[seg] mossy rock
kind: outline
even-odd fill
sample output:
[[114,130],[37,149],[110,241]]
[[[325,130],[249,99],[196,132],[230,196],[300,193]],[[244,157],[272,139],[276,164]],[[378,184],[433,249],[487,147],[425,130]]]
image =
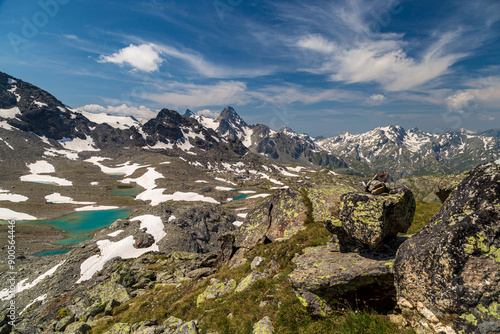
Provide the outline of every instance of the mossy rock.
[[393,190],[389,195],[373,195],[365,193],[352,193],[346,194],[341,197],[340,211],[340,218],[343,230],[355,241],[374,249],[381,245],[385,238],[390,237],[395,237],[400,233],[404,233],[408,230],[412,223],[416,207],[416,203],[412,193],[408,188],[400,188]]
[[108,303],[110,301],[114,300],[120,303],[123,303],[129,300],[130,298],[125,287],[119,284],[111,282],[107,282],[100,284],[96,285],[89,293],[92,298],[97,299],[104,303]]
[[113,325],[113,326],[110,330],[104,333],[105,334],[130,334],[131,332],[131,327],[126,323],[117,323]]
[[213,280],[211,285],[207,287],[205,291],[197,297],[197,306],[199,307],[205,300],[210,299],[214,299],[228,294],[234,291],[236,287],[236,282],[233,278],[230,281],[221,283],[217,280]]
[[299,231],[305,228],[305,222],[307,218],[307,209],[304,203],[302,194],[295,190],[285,189],[277,192],[272,196],[266,200],[254,210],[248,214],[236,237],[235,244],[235,248],[244,248],[251,249],[259,243],[267,241],[276,242],[288,240]]
[[398,251],[394,265],[395,273],[395,282],[398,293],[398,303],[406,319],[418,331],[425,331],[431,333],[487,333],[500,331],[500,307],[499,303],[500,289],[500,163],[489,163],[476,167],[456,188],[438,212],[420,231],[402,244]]
[[394,285],[393,268],[393,259],[389,258],[377,260],[362,256],[356,253],[348,253],[330,252],[325,246],[308,248],[304,250],[304,254],[297,257],[292,261],[298,266],[288,277],[294,291],[301,302],[313,315],[328,316],[336,309],[348,307],[354,308],[358,305],[365,305],[380,311],[388,311],[394,307],[396,293]]

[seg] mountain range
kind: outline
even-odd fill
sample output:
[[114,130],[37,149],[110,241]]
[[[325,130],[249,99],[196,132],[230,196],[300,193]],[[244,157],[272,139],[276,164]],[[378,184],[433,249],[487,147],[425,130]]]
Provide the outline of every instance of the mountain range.
[[[194,114],[189,110],[183,115],[168,109],[162,109],[156,117],[143,123],[132,117],[95,114],[70,108],[46,91],[0,71],[0,128],[7,130],[17,129],[28,135],[34,135],[32,143],[52,145],[52,154],[62,154],[63,150],[114,150],[122,148],[140,148],[165,150],[173,154],[198,154],[204,156],[216,156],[222,159],[228,159],[244,156],[249,151],[273,162],[282,163],[295,163],[310,167],[325,167],[340,173],[367,176],[380,172],[389,172],[393,179],[419,175],[460,173],[470,169],[480,163],[500,158],[500,130],[491,130],[476,134],[461,130],[434,134],[415,129],[406,130],[399,126],[380,127],[362,134],[351,134],[347,132],[332,138],[314,138],[306,134],[300,134],[287,127],[276,131],[263,124],[248,125],[231,106],[226,107],[216,119]],[[0,152],[9,156],[9,143],[2,139]]]

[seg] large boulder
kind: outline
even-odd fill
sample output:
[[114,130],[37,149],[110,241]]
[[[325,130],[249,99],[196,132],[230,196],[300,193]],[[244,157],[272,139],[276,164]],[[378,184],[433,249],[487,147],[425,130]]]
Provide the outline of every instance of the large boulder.
[[314,315],[327,316],[335,309],[346,307],[354,307],[364,304],[380,311],[387,311],[394,307],[396,294],[393,275],[393,258],[387,258],[377,259],[366,257],[356,253],[346,253],[330,252],[326,246],[304,249],[304,254],[294,258],[293,262],[298,266],[289,276],[289,280],[297,296],[303,305]]
[[315,221],[325,221],[334,220],[338,218],[340,203],[340,197],[344,194],[356,191],[357,190],[348,185],[340,184],[334,185],[317,185],[306,188],[308,196],[311,201],[313,209],[313,216]]
[[403,315],[419,333],[500,333],[500,165],[500,160],[495,163],[490,163],[477,167],[457,187],[440,210],[421,231],[402,244],[398,251],[394,266],[398,301]]
[[374,249],[381,245],[386,237],[395,237],[399,233],[405,233],[411,225],[415,211],[416,205],[412,192],[407,188],[399,188],[391,191],[390,194],[378,196],[364,193],[349,193],[342,196],[340,206],[340,218],[343,230],[356,242]]
[[252,249],[257,244],[261,242],[274,242],[287,240],[299,231],[305,228],[305,222],[307,218],[307,209],[303,201],[303,195],[295,190],[285,189],[277,192],[254,210],[248,214],[235,240],[235,248],[241,248]]

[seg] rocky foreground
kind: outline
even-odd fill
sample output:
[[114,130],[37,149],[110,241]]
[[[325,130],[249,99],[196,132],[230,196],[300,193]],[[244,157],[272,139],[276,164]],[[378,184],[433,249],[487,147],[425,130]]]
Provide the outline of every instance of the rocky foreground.
[[[347,185],[310,185],[280,190],[249,211],[240,229],[230,223],[235,219],[216,205],[207,205],[190,210],[172,205],[160,205],[127,220],[118,221],[66,255],[58,255],[39,272],[45,279],[27,284],[17,300],[26,306],[12,327],[9,323],[9,300],[2,301],[0,333],[187,333],[244,333],[331,332],[428,333],[500,333],[500,161],[479,166],[468,174],[457,186],[450,190],[442,208],[418,234],[402,238],[411,224],[415,210],[415,196],[406,188],[387,188],[384,193],[373,195]],[[353,322],[349,323],[338,316],[345,309],[364,310],[362,314],[352,313]],[[389,314],[395,325],[365,311],[372,308],[380,314]],[[180,227],[185,221],[192,221],[191,225]]]

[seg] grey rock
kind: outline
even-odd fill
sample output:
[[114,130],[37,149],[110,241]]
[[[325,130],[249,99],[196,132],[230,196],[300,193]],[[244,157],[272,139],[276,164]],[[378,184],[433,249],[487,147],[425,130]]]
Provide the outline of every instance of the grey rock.
[[251,270],[256,270],[263,262],[267,260],[268,259],[258,256],[254,258],[251,263]]
[[265,317],[258,322],[254,324],[252,334],[269,334],[274,333],[274,328],[272,322],[268,316]]
[[355,241],[374,249],[381,245],[385,238],[390,237],[395,237],[399,233],[405,233],[411,225],[415,211],[416,203],[412,193],[409,189],[405,188],[394,189],[388,196],[375,196],[370,194],[354,193],[345,194],[341,197],[340,218],[343,230]]
[[500,292],[500,162],[481,165],[473,170],[456,188],[439,211],[423,229],[402,244],[398,251],[394,266],[398,303],[403,315],[418,332],[435,333],[476,333],[485,334],[500,326],[499,300]]
[[304,306],[314,315],[327,316],[335,309],[348,307],[353,309],[357,307],[360,302],[380,311],[387,311],[395,306],[395,293],[393,270],[392,271],[393,260],[389,258],[380,260],[365,257],[355,253],[342,253],[330,252],[324,245],[322,247],[308,248],[304,250],[304,254],[294,258],[293,262],[298,266],[289,276],[289,280],[295,293]]

